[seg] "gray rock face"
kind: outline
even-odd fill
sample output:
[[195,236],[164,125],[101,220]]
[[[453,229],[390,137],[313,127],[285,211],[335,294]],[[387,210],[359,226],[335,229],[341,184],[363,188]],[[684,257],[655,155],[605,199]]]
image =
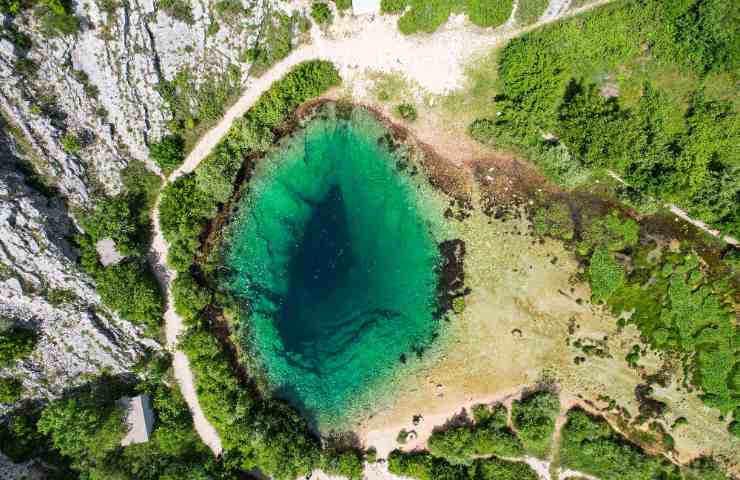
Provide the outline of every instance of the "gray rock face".
[[[97,375],[104,369],[113,374],[130,371],[132,364],[140,359],[146,347],[159,348],[156,342],[144,338],[138,329],[103,308],[91,282],[76,266],[76,253],[69,239],[77,232],[60,197],[49,197],[36,190],[29,176],[23,172],[23,156],[17,145],[4,129],[6,125],[0,124],[0,313],[1,329],[15,324],[30,327],[39,333],[38,344],[30,356],[0,370],[0,377],[12,376],[22,379],[25,398],[46,398],[60,394],[65,389],[84,383],[90,376]],[[0,405],[0,414],[7,408]]]
[[[189,107],[198,102],[196,91],[238,69],[244,82],[249,65],[242,62],[245,50],[254,44],[264,14],[276,8],[292,11],[290,4],[273,0],[243,0],[244,11],[224,13],[223,4],[234,8],[233,2],[183,0],[191,12],[177,19],[161,9],[157,0],[74,0],[81,27],[79,34],[49,38],[30,9],[12,18],[0,14],[0,240],[0,330],[17,323],[39,331],[39,342],[30,356],[0,370],[0,377],[14,376],[23,380],[24,398],[51,398],[105,370],[112,374],[128,372],[147,347],[161,348],[157,343],[142,336],[140,330],[103,307],[90,278],[77,268],[76,252],[70,238],[79,230],[69,212],[92,207],[99,194],[117,194],[121,188],[121,170],[133,159],[144,160],[153,171],[158,170],[148,159],[149,144],[162,136],[173,113],[160,88],[180,75],[191,90],[177,97]],[[31,39],[32,48],[26,49],[12,34],[13,30]],[[38,183],[37,176],[55,190],[51,195]],[[11,407],[0,404],[0,416]]]
[[[122,2],[95,0],[75,1],[78,16],[82,18],[81,32],[74,36],[46,38],[30,11],[15,17],[13,24],[17,30],[29,36],[34,46],[26,53],[6,40],[0,40],[0,108],[45,160],[37,168],[54,179],[61,193],[75,205],[89,205],[92,193],[116,193],[120,187],[120,171],[131,158],[148,161],[148,144],[161,138],[170,117],[170,108],[158,88],[159,83],[172,80],[180,72],[184,72],[196,87],[226,74],[229,68],[241,70],[243,78],[250,66],[242,61],[244,52],[254,41],[262,15],[270,8],[271,1],[244,0],[245,13],[235,16],[218,12],[217,1],[183,2],[191,6],[192,23],[173,19],[152,0],[129,0]],[[62,146],[66,134],[81,138],[82,148],[76,152]],[[23,57],[36,65],[30,72],[18,67],[18,60]]]

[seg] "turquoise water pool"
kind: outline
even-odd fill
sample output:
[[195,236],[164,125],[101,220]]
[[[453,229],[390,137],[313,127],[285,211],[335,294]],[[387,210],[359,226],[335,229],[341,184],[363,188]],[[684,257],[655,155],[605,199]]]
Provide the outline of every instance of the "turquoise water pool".
[[224,276],[224,285],[243,305],[241,318],[243,340],[257,360],[275,394],[290,401],[319,425],[330,425],[340,421],[358,402],[384,383],[417,350],[430,342],[435,329],[436,290],[439,255],[432,222],[420,207],[418,188],[394,154],[379,139],[387,132],[370,113],[360,108],[340,119],[330,108],[259,162],[226,237],[225,264],[228,274]]

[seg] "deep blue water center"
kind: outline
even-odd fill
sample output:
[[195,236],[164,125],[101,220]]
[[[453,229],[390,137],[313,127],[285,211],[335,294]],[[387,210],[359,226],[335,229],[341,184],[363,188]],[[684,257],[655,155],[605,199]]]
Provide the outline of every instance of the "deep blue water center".
[[228,232],[225,253],[225,285],[242,304],[241,320],[243,343],[256,359],[274,393],[294,403],[322,427],[334,427],[384,387],[414,350],[429,343],[435,330],[438,251],[430,218],[426,217],[415,181],[396,169],[400,158],[378,141],[386,132],[370,113],[360,108],[339,118],[329,106],[323,112],[259,163]]

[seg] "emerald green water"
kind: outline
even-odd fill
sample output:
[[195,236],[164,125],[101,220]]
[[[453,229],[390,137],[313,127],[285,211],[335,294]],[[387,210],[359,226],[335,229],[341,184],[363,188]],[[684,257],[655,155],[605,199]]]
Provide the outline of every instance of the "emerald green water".
[[385,131],[368,112],[357,108],[349,118],[338,119],[331,108],[259,163],[227,234],[225,286],[243,303],[245,312],[241,315],[243,340],[255,356],[275,394],[292,402],[319,425],[336,424],[362,399],[374,396],[402,365],[401,357],[411,359],[415,348],[429,343],[437,325],[435,320],[438,252],[431,225],[419,206],[418,190],[412,179],[396,169],[398,158],[377,142]]

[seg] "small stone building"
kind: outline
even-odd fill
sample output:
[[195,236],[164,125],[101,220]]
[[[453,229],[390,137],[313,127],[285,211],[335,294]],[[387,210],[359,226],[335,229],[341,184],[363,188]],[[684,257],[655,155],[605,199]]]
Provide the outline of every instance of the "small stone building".
[[380,13],[380,0],[352,0],[353,13],[356,15],[372,14],[376,14]]
[[127,413],[126,420],[129,428],[127,433],[121,441],[121,446],[148,442],[153,429],[154,419],[153,411],[151,405],[151,399],[149,395],[144,394],[132,398],[126,397],[121,398],[119,402],[124,408]]

